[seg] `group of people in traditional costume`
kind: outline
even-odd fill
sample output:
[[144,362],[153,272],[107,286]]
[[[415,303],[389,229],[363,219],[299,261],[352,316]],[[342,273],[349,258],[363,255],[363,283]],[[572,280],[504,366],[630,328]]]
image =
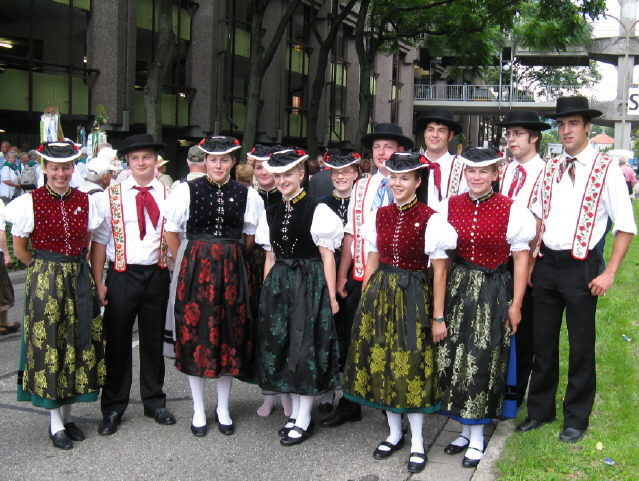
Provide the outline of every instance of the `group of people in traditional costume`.
[[[141,396],[145,415],[166,426],[177,421],[166,407],[162,348],[167,308],[176,368],[187,376],[193,402],[191,430],[196,438],[207,435],[205,380],[215,379],[217,394],[215,421],[224,436],[236,432],[229,405],[233,378],[257,384],[266,398],[257,414],[269,415],[279,394],[287,418],[279,432],[281,446],[299,445],[314,434],[313,406],[320,395],[321,427],[332,428],[362,419],[362,405],[383,410],[390,431],[372,452],[375,459],[387,459],[404,446],[407,427],[410,431],[409,472],[421,472],[428,461],[423,430],[424,413],[440,413],[460,422],[461,432],[443,451],[452,456],[463,452],[462,466],[477,467],[485,449],[484,426],[502,416],[511,342],[517,341],[517,405],[527,397],[528,418],[515,429],[527,432],[555,419],[559,330],[565,309],[571,351],[561,441],[577,442],[585,432],[595,395],[595,303],[611,287],[636,228],[624,180],[617,164],[587,144],[591,120],[600,115],[583,97],[559,98],[554,114],[565,153],[546,163],[538,155],[542,131],[551,128],[533,111],[511,111],[501,123],[512,157],[505,160],[493,149],[470,148],[464,155],[450,155],[448,145],[462,129],[449,110],[434,108],[416,122],[426,145],[424,154],[413,151],[414,143],[397,124],[381,123],[363,138],[377,171],[360,178],[358,153],[328,153],[324,159],[334,188],[332,194],[315,199],[305,188],[307,152],[296,147],[256,145],[247,155],[255,170],[255,189],[232,179],[241,144],[233,137],[211,136],[200,141],[205,167],[168,193],[153,175],[160,144],[146,134],[128,137],[120,151],[131,167],[131,177],[91,197],[69,187],[76,150],[71,142],[46,143],[39,149],[48,184],[17,200],[9,213],[16,256],[28,266],[18,397],[50,410],[50,437],[55,447],[69,449],[86,436],[70,417],[70,406],[77,401],[95,401],[102,387],[100,435],[115,434],[128,404],[132,379],[132,328],[137,317],[139,327]],[[603,269],[601,248],[609,217],[615,237],[610,259]],[[171,295],[166,258],[175,258]],[[89,240],[91,271],[86,262]],[[339,389],[344,394],[333,408]]]

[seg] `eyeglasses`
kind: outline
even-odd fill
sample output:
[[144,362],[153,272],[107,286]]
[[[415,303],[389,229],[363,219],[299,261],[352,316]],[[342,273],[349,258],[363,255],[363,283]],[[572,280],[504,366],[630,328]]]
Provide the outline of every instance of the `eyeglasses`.
[[331,176],[334,177],[339,177],[340,175],[344,177],[346,177],[348,176],[356,173],[357,172],[353,170],[347,171],[341,171],[331,170]]
[[522,130],[513,130],[511,131],[507,130],[504,135],[505,138],[508,139],[512,137],[517,138],[529,133],[528,131]]

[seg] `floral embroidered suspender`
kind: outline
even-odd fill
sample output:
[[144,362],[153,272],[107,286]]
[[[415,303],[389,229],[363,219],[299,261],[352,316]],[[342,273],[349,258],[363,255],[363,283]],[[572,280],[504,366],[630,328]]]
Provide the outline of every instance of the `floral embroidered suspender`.
[[447,198],[458,194],[463,172],[463,168],[464,166],[462,161],[458,155],[456,155],[453,160],[451,166],[451,170],[449,178],[446,195],[442,196],[443,198]]
[[[119,183],[108,188],[111,217],[111,224],[114,242],[114,247],[115,257],[114,266],[116,271],[121,272],[125,272],[127,267],[126,258],[126,238],[122,199],[121,184]],[[164,219],[162,219],[162,223],[160,235],[160,250],[158,264],[161,268],[166,268],[167,246],[163,236],[164,230]],[[166,198],[166,187],[163,185],[163,198]]]
[[364,256],[364,241],[362,229],[364,221],[364,202],[372,176],[371,177],[360,179],[355,186],[353,213],[354,232],[353,257],[353,275],[354,279],[359,281],[363,280],[365,267]]

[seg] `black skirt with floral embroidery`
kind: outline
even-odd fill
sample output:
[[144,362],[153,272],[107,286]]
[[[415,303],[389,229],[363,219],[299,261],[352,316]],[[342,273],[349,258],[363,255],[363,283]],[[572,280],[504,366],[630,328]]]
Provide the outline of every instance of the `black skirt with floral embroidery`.
[[248,298],[248,278],[241,245],[236,241],[222,239],[208,240],[189,240],[181,263],[175,301],[176,355],[175,367],[185,374],[209,378],[227,375],[249,379],[253,376],[254,350],[254,325]]

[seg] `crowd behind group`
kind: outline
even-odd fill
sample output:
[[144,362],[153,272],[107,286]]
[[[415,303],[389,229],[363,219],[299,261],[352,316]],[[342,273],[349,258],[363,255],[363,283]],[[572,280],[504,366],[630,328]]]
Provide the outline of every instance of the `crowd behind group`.
[[[32,151],[40,160],[41,182],[13,200],[2,213],[12,225],[14,256],[27,265],[26,300],[18,379],[18,398],[50,411],[49,435],[55,448],[68,449],[87,436],[69,415],[73,403],[101,399],[100,436],[116,434],[128,404],[132,379],[132,330],[136,319],[139,327],[140,385],[144,414],[162,425],[176,424],[164,395],[164,356],[175,358],[175,367],[186,375],[193,400],[192,435],[203,438],[208,432],[205,395],[206,379],[216,379],[215,423],[224,436],[236,433],[229,406],[233,378],[257,384],[265,397],[257,415],[269,416],[279,395],[287,418],[278,432],[281,446],[293,446],[309,440],[318,425],[331,428],[362,420],[362,405],[383,410],[390,434],[373,449],[374,459],[386,459],[402,448],[410,430],[409,472],[421,472],[428,461],[422,427],[425,414],[438,413],[460,422],[461,434],[443,450],[451,456],[464,452],[462,466],[476,467],[485,451],[484,426],[501,417],[510,417],[526,401],[528,415],[516,431],[527,432],[555,419],[559,331],[565,310],[570,345],[569,380],[564,400],[561,441],[578,442],[586,432],[595,396],[595,316],[597,299],[611,287],[636,228],[625,177],[618,163],[587,143],[591,121],[602,114],[581,97],[558,98],[555,115],[564,154],[546,162],[538,156],[542,131],[551,128],[533,111],[512,111],[497,125],[504,128],[510,156],[505,158],[493,149],[470,148],[462,156],[449,153],[449,143],[463,129],[447,109],[434,108],[416,122],[426,145],[424,154],[413,151],[414,143],[397,124],[381,123],[360,140],[372,157],[373,172],[363,172],[360,154],[329,151],[323,158],[323,169],[308,178],[308,153],[296,147],[255,145],[240,164],[240,143],[232,137],[209,136],[188,151],[188,176],[173,183],[162,171],[161,146],[147,134],[130,136],[117,152],[107,144],[87,164],[83,185],[72,185],[82,152],[71,142],[49,142]],[[6,325],[6,311],[14,301],[6,273],[0,273],[0,306],[4,306],[4,334],[19,327]],[[603,263],[603,243],[610,228],[615,236],[610,259]],[[319,396],[319,423],[311,414]],[[120,158],[129,168],[118,174]]]

